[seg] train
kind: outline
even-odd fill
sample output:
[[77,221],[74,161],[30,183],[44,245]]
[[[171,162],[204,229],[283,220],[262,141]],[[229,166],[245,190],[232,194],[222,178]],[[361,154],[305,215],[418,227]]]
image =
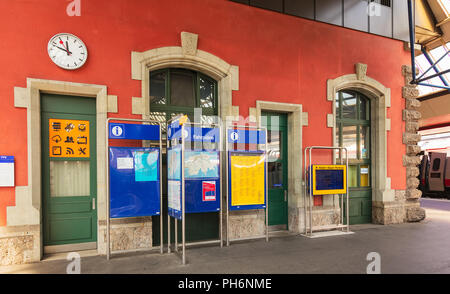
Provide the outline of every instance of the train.
[[422,196],[433,198],[445,198],[450,199],[450,157],[447,152],[435,152],[423,151],[418,155],[422,156],[421,162],[419,166],[419,188],[422,192]]

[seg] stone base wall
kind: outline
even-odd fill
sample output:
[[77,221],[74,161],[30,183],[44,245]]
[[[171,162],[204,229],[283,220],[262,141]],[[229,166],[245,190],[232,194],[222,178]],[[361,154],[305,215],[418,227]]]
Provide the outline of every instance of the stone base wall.
[[261,236],[265,235],[266,231],[265,224],[265,210],[249,210],[247,211],[230,211],[229,218],[229,235],[230,240],[240,238],[244,238]]
[[0,266],[35,262],[39,261],[41,256],[40,231],[40,225],[35,225],[33,226],[13,226],[0,228]]
[[[152,249],[152,217],[138,217],[136,218],[116,219],[112,219],[110,225],[110,237],[111,249],[112,251],[123,250]],[[98,252],[101,254],[106,254],[106,221],[101,221],[99,225]]]
[[295,233],[304,233],[304,210],[303,208],[293,207],[288,207],[288,228],[290,232]]
[[386,202],[376,201],[372,201],[372,223],[385,225],[392,224],[397,224],[405,222],[405,212],[406,214],[405,205],[405,190],[395,190],[395,201]]
[[[312,220],[313,227],[316,226],[324,226],[336,224],[338,223],[340,216],[340,211],[338,208],[328,207],[313,207]],[[307,224],[309,225],[309,220],[307,220]]]

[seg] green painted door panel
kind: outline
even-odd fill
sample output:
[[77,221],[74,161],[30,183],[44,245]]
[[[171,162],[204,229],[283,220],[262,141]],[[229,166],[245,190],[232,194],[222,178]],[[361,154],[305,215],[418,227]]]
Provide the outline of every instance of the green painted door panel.
[[92,219],[91,215],[72,217],[69,215],[65,215],[60,218],[52,217],[49,221],[49,225],[48,225],[50,240],[56,240],[60,242],[69,243],[73,243],[92,242],[92,236],[93,234],[92,229],[93,225],[92,223]]
[[[97,191],[96,132],[95,99],[88,98],[43,94],[41,98],[41,127],[42,149],[42,189],[44,245],[56,245],[71,244],[97,241],[97,214],[96,205]],[[49,157],[49,119],[68,119],[89,121],[90,158],[73,158]],[[56,195],[51,195],[51,161],[54,166],[58,161],[68,165],[82,163],[89,162],[88,166],[89,190],[85,185],[83,189],[88,192],[79,192],[79,197],[75,191],[73,195],[66,196]],[[75,178],[80,174],[67,171],[68,180]],[[87,186],[87,182],[80,182]]]
[[260,115],[267,118],[262,120],[262,126],[267,127],[268,135],[268,151],[269,155],[268,170],[268,220],[269,226],[276,226],[285,225],[287,230],[288,218],[288,210],[287,193],[288,189],[287,180],[287,169],[288,165],[287,158],[288,154],[287,149],[287,114],[264,112]]
[[[361,190],[352,190],[351,188],[349,195],[349,213],[350,225],[357,224],[371,223],[372,211],[371,191],[363,189]],[[344,223],[346,223],[346,206],[344,200]]]

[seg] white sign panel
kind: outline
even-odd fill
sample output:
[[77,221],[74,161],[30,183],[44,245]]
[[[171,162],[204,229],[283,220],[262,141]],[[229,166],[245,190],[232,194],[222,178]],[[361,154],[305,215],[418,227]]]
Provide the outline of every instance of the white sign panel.
[[0,187],[14,187],[14,157],[12,156],[0,156]]
[[177,180],[169,180],[168,183],[168,207],[176,210],[181,211],[181,202],[180,204],[181,198],[181,181]]
[[117,158],[117,169],[133,169],[134,167],[134,161],[132,157],[123,157],[121,158]]

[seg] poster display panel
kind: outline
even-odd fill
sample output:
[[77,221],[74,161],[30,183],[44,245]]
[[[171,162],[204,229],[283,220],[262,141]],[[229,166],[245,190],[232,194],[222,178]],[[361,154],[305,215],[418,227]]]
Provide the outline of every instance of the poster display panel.
[[110,214],[111,218],[117,218],[147,216],[160,215],[160,172],[159,164],[160,152],[159,148],[127,147],[109,147],[110,181]]
[[266,207],[265,202],[266,197],[265,192],[266,184],[265,180],[266,176],[265,163],[265,154],[262,152],[230,152],[229,157],[229,182],[231,194],[230,200],[230,210],[261,209]]
[[313,195],[346,194],[346,165],[312,165]]

